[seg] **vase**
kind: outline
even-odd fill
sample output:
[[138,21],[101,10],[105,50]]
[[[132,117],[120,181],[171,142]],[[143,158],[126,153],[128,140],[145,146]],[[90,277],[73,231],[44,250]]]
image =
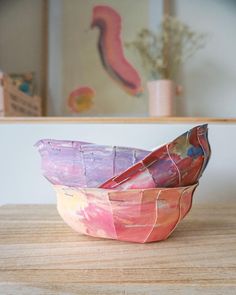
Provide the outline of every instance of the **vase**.
[[177,85],[174,81],[170,80],[156,80],[152,81],[147,81],[147,86],[149,94],[149,115],[152,116],[174,116],[175,114],[175,96],[180,94],[181,90],[181,86]]

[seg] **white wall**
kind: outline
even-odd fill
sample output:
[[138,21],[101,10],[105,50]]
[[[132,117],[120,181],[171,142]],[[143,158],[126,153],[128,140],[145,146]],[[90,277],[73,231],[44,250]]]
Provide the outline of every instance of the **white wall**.
[[[177,99],[178,115],[220,117],[236,117],[236,60],[235,56],[236,48],[236,35],[235,31],[236,25],[236,0],[174,0],[176,17],[186,23],[196,31],[208,34],[208,39],[205,48],[197,53],[192,59],[186,62],[178,79],[184,87],[184,95]],[[151,27],[156,28],[156,20],[154,16],[158,10],[159,4],[159,0],[151,0]]]
[[[41,176],[39,155],[33,145],[39,139],[45,138],[70,139],[94,142],[101,144],[122,145],[150,149],[156,146],[169,141],[193,126],[193,124],[82,124],[48,124],[0,124],[0,204],[7,203],[55,203],[55,195],[51,187],[50,183]],[[212,157],[208,166],[201,180],[195,196],[195,202],[226,202],[231,200],[235,200],[236,188],[236,183],[235,179],[236,171],[236,159],[235,155],[236,135],[236,124],[209,124],[209,136],[212,149]]]

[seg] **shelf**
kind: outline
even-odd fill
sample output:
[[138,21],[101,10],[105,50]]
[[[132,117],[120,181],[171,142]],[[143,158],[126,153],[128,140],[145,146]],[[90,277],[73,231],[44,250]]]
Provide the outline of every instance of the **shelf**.
[[75,124],[84,123],[91,124],[95,123],[102,124],[155,124],[155,123],[159,124],[174,123],[178,124],[185,123],[225,123],[236,124],[236,118],[224,118],[202,117],[158,117],[160,118],[154,117],[2,117],[0,120],[0,124],[14,124],[18,123],[25,124]]

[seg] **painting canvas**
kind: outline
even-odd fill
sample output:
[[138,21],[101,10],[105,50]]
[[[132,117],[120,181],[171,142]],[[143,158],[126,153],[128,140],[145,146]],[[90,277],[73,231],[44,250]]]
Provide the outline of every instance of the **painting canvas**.
[[[145,92],[141,63],[138,56],[133,52],[125,47],[125,43],[135,38],[136,34],[143,28],[149,26],[150,17],[149,13],[150,5],[150,0],[127,0],[117,1],[113,0],[105,1],[93,0],[89,1],[77,0],[72,0],[68,1],[63,1],[62,16],[62,37],[61,41],[62,45],[61,60],[61,108],[60,112],[64,115],[86,116],[90,115],[101,116],[145,115],[147,108],[147,103],[145,97]],[[135,11],[138,13],[130,13],[130,10]]]

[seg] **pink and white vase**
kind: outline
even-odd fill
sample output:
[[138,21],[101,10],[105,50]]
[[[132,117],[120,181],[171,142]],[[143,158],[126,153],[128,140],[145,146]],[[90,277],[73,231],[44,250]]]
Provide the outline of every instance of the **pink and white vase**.
[[182,87],[176,84],[174,81],[170,80],[153,80],[155,81],[151,81],[147,82],[147,86],[149,94],[149,115],[152,116],[158,116],[156,117],[165,116],[174,116],[175,114],[175,96],[180,94],[182,90]]

